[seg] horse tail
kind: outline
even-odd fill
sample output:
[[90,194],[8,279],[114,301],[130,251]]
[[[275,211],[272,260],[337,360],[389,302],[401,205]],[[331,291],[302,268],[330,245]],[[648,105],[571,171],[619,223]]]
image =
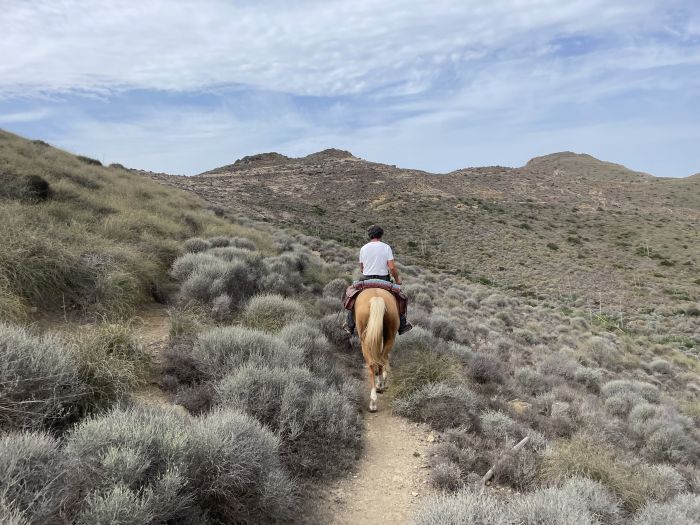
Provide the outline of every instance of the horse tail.
[[374,297],[370,299],[370,308],[369,317],[363,341],[371,362],[372,366],[377,365],[386,367],[388,359],[383,352],[383,346],[384,342],[383,333],[384,317],[386,306],[383,297]]

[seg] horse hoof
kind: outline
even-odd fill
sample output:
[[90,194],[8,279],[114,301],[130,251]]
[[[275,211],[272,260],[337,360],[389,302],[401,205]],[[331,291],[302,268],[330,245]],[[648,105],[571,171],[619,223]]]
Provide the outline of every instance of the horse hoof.
[[371,412],[373,413],[377,411],[377,406],[375,402],[370,402],[369,407],[369,412]]
[[383,394],[385,391],[385,389],[383,388],[377,388],[376,391],[378,394]]

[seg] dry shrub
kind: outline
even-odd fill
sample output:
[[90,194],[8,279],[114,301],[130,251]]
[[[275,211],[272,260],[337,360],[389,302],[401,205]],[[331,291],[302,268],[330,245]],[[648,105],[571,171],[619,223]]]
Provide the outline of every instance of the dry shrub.
[[567,441],[562,441],[544,453],[542,465],[542,474],[545,481],[559,481],[574,476],[583,476],[600,482],[613,492],[627,510],[634,511],[643,506],[649,499],[654,497],[657,483],[668,480],[667,472],[660,472],[641,466],[637,463],[625,460],[617,450],[603,444],[595,443],[583,436],[577,436]]
[[693,494],[685,494],[677,496],[666,503],[649,502],[635,517],[633,521],[633,525],[655,525],[663,523],[671,523],[675,524],[686,523],[696,523],[700,522],[700,496]]
[[274,332],[278,331],[287,324],[300,321],[306,317],[306,313],[303,306],[296,301],[277,295],[260,295],[252,298],[243,310],[242,319],[245,324],[253,328],[270,332]]
[[48,523],[55,522],[66,507],[71,505],[77,496],[75,488],[66,483],[70,466],[57,440],[43,433],[22,432],[6,434],[0,438],[0,500],[10,502],[16,516],[24,515],[35,523]]
[[216,385],[216,400],[220,405],[235,407],[253,416],[280,436],[285,461],[293,471],[302,473],[307,476],[342,472],[355,457],[360,444],[360,423],[357,407],[352,404],[336,389],[326,385],[305,368],[263,368],[245,365]]
[[84,413],[87,401],[88,387],[81,377],[79,371],[81,364],[76,357],[76,349],[54,335],[34,336],[24,329],[0,322],[0,422],[3,429],[40,429],[47,428],[59,430],[74,422]]
[[404,397],[394,399],[393,410],[398,414],[413,420],[430,424],[434,429],[441,430],[456,427],[479,429],[478,411],[484,405],[479,396],[464,386],[452,386],[445,383],[428,383]]
[[484,524],[495,525],[515,525],[516,519],[508,505],[504,505],[502,501],[489,494],[480,494],[465,489],[453,496],[447,496],[441,495],[428,498],[422,502],[421,506],[410,521],[411,525],[480,525]]
[[211,379],[220,379],[230,372],[247,363],[259,364],[265,366],[288,368],[298,365],[303,362],[303,356],[301,350],[287,345],[274,336],[248,328],[235,326],[212,329],[199,335],[189,356],[194,367],[203,377]]

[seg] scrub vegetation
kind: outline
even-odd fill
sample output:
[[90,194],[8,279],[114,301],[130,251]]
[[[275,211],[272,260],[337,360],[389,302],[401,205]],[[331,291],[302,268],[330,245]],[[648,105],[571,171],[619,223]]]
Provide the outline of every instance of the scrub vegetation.
[[[4,240],[0,252],[0,519],[9,523],[251,523],[309,521],[309,503],[318,483],[347,475],[361,451],[365,379],[360,353],[351,354],[342,330],[341,295],[355,269],[355,252],[336,240],[292,232],[251,218],[118,166],[107,167],[4,132],[0,134],[0,229]],[[398,265],[410,298],[409,317],[416,328],[396,340],[383,408],[430,427],[435,437],[429,456],[430,476],[437,495],[418,504],[414,524],[615,524],[690,523],[700,521],[700,392],[695,285],[668,285],[662,299],[637,307],[637,325],[577,301],[564,304],[549,298],[519,294],[480,272],[445,271],[434,264]],[[138,309],[153,300],[167,304],[170,330],[162,357],[149,354],[138,334]],[[556,238],[546,252],[559,256],[586,241],[581,231],[573,243]],[[163,397],[158,403],[144,403],[138,392],[155,380]],[[675,256],[676,266],[657,266],[662,272],[676,272],[684,261]],[[484,487],[482,477],[495,464],[494,475]],[[530,438],[520,451],[509,452],[524,437]],[[333,206],[325,204],[324,219],[334,217]]]

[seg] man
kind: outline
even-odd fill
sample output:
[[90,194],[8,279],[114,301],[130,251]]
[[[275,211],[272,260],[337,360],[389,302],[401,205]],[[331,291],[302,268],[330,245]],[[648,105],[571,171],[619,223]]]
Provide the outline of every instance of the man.
[[[374,279],[391,280],[390,275],[394,278],[396,284],[401,284],[401,280],[396,267],[392,250],[389,245],[381,241],[384,232],[380,225],[372,225],[368,229],[369,242],[361,248],[359,257],[360,269],[362,273],[361,280]],[[342,327],[348,334],[352,335],[355,329],[354,312],[349,310],[347,316],[347,320]],[[400,324],[398,332],[400,335],[410,331],[413,327],[406,319],[406,314],[400,316]]]

